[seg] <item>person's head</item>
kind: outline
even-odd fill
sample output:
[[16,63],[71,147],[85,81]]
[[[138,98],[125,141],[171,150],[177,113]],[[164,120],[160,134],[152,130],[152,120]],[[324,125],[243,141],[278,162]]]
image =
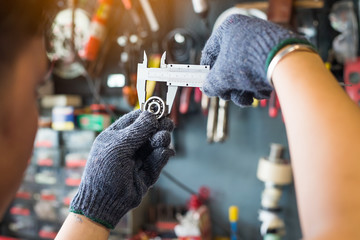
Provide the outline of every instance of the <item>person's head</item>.
[[37,128],[37,120],[38,116],[36,91],[43,79],[47,69],[47,63],[44,42],[44,34],[50,20],[48,17],[53,4],[53,0],[9,0],[11,1],[0,1],[0,97],[0,219],[1,219],[5,209],[22,180],[22,176],[31,155],[33,143]]

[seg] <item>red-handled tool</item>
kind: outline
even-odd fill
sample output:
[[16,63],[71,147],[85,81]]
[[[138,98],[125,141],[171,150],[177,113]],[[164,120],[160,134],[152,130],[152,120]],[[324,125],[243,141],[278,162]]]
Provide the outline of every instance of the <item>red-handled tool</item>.
[[271,118],[275,118],[278,114],[279,106],[278,108],[277,99],[276,93],[277,92],[273,91],[270,96],[269,103],[269,115]]
[[180,100],[179,112],[183,114],[186,114],[188,111],[190,102],[190,98],[192,90],[193,89],[189,87],[186,87],[182,88]]

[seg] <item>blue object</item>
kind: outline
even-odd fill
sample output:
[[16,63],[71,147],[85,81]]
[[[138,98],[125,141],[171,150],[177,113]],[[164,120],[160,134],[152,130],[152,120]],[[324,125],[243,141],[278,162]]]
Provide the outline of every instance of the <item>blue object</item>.
[[237,234],[236,236],[237,230],[237,222],[232,222],[230,223],[231,229],[231,235],[230,239],[233,240],[237,240]]

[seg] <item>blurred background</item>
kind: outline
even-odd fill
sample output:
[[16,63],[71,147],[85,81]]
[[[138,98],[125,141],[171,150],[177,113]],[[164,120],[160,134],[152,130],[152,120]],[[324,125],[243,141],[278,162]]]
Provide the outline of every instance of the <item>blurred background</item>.
[[[47,83],[40,90],[39,106],[41,113],[38,132],[34,146],[34,152],[22,184],[0,227],[0,239],[7,237],[19,239],[53,239],[68,213],[68,205],[77,190],[90,148],[97,134],[122,115],[139,107],[136,87],[138,63],[142,63],[146,52],[149,67],[159,67],[162,54],[166,51],[166,64],[199,64],[202,49],[212,32],[229,14],[236,13],[270,20],[299,32],[315,45],[329,70],[334,74],[352,99],[359,104],[360,63],[358,59],[358,1],[344,1],[296,0],[290,1],[180,0],[56,0],[57,10],[47,36],[48,55],[51,68]],[[128,213],[111,234],[110,239],[266,239],[298,239],[302,238],[298,215],[285,127],[275,92],[268,101],[254,100],[253,107],[241,108],[230,102],[204,96],[199,89],[182,87],[177,93],[170,116],[176,124],[171,143],[176,151],[176,156],[170,159],[159,179],[138,208]],[[147,82],[148,97],[153,95],[165,98],[167,86],[158,82]]]

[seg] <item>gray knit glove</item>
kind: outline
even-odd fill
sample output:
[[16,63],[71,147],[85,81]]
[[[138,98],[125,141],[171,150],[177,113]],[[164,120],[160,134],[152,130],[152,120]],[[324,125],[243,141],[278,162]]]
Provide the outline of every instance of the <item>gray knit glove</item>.
[[93,144],[79,189],[70,206],[70,211],[76,213],[81,214],[103,225],[108,228],[113,229],[122,217],[131,209],[139,205],[148,188],[154,184],[158,178],[161,170],[167,162],[170,156],[174,156],[174,151],[169,148],[170,140],[170,132],[173,130],[174,126],[171,120],[167,118],[157,120],[155,115],[146,111],[142,112],[138,110],[125,115],[119,119],[97,137]]
[[253,98],[262,99],[269,98],[272,88],[266,79],[267,66],[275,55],[277,51],[287,45],[295,43],[309,44],[304,38],[287,29],[281,27],[273,23],[259,19],[237,14],[229,16],[211,36],[207,42],[202,52],[201,65],[210,65],[211,69],[203,88],[204,93],[209,96],[217,96],[226,100],[231,100],[238,105],[243,106],[248,106],[253,102]]

